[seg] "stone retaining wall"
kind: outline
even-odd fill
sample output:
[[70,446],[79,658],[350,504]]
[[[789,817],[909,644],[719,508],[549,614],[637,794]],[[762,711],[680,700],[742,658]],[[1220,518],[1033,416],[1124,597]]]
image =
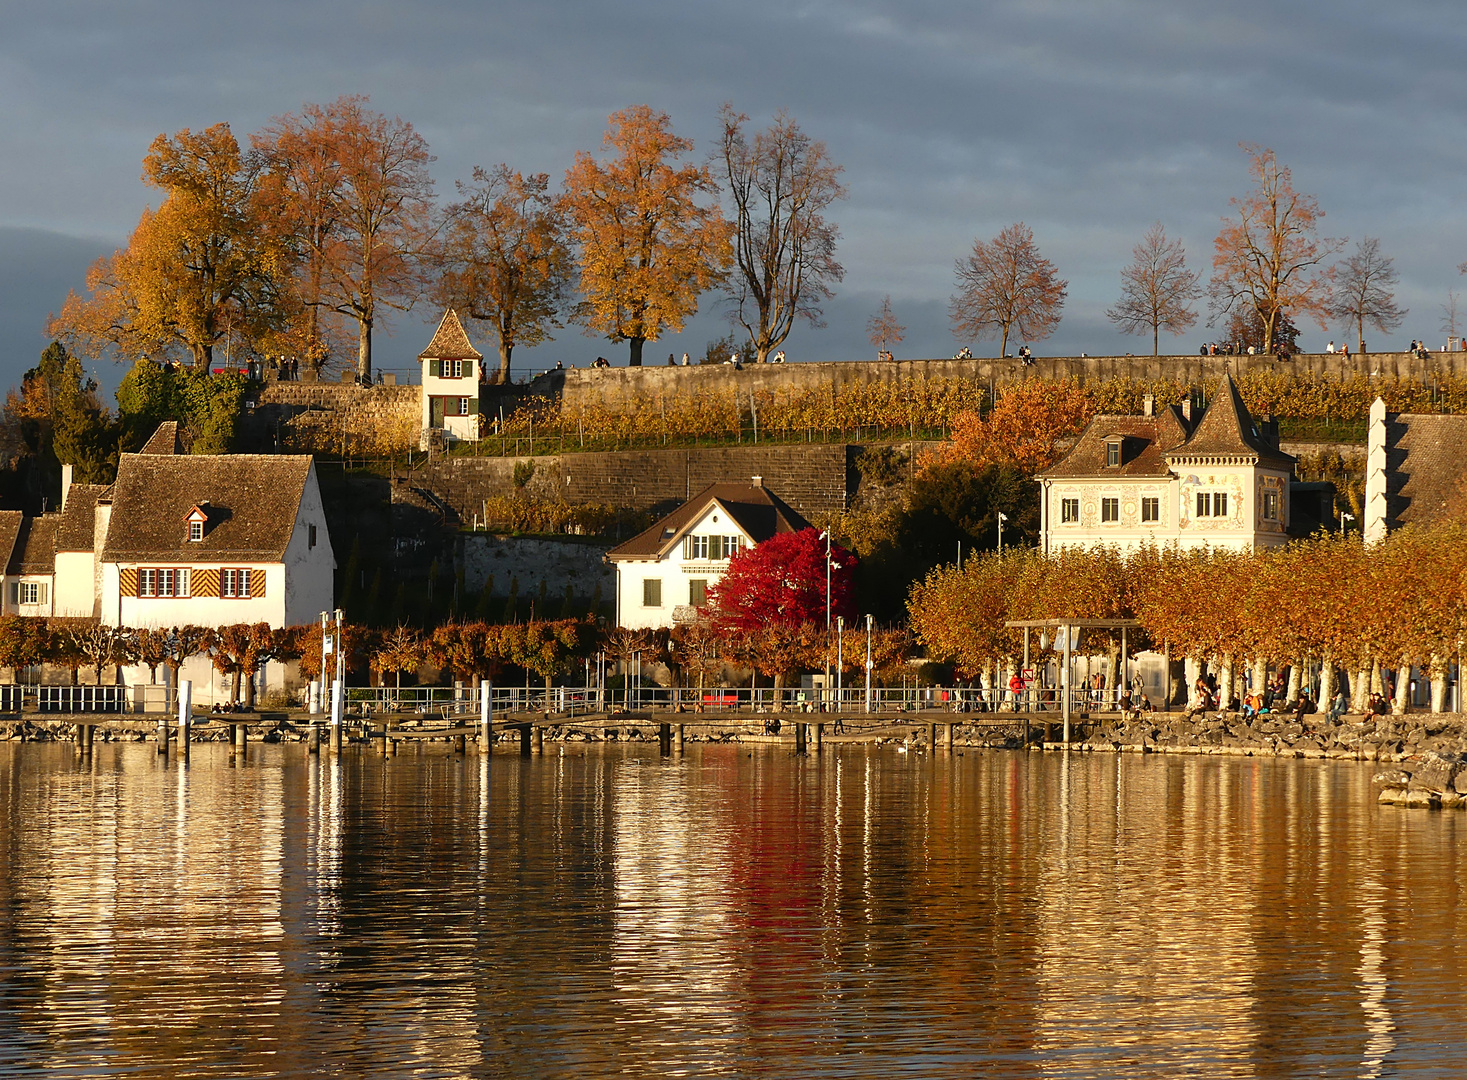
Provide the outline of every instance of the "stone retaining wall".
[[854,462],[863,447],[840,443],[827,444],[783,444],[644,450],[498,458],[442,457],[413,470],[411,484],[428,488],[453,507],[463,521],[471,521],[481,514],[484,500],[512,495],[516,464],[533,461],[536,470],[528,489],[532,496],[575,504],[600,504],[635,510],[669,510],[713,482],[748,482],[752,476],[761,475],[766,486],[807,517],[845,510],[860,481]]
[[1347,378],[1354,375],[1396,376],[1424,380],[1443,375],[1467,376],[1467,352],[1430,353],[1425,360],[1409,353],[1351,354],[1302,354],[1283,362],[1260,356],[1160,356],[1061,357],[1038,359],[1028,368],[1013,359],[862,361],[747,365],[737,371],[731,364],[678,367],[659,366],[569,369],[539,377],[529,386],[552,396],[558,386],[566,410],[573,414],[578,408],[691,396],[757,392],[792,392],[919,379],[961,379],[1001,385],[1029,378],[1078,378],[1082,380],[1178,378],[1197,385],[1215,383],[1227,370],[1235,375],[1252,369]]

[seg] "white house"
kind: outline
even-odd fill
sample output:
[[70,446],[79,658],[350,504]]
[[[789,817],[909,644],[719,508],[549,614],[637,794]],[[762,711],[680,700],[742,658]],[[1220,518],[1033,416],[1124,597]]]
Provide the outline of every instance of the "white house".
[[184,455],[173,452],[172,440],[155,437],[141,454],[122,454],[107,509],[98,559],[99,614],[104,624],[143,627],[265,622],[275,627],[310,623],[333,605],[335,563],[313,459],[297,455]]
[[1174,543],[1182,547],[1216,546],[1245,550],[1283,545],[1289,540],[1290,486],[1295,459],[1279,449],[1275,426],[1255,423],[1230,376],[1226,376],[1205,413],[1194,422],[1187,407],[1173,407],[1139,416],[1096,416],[1062,460],[1040,474],[1042,550],[1049,552],[1065,547],[1104,544],[1126,549]]
[[450,439],[472,441],[480,438],[480,386],[484,376],[483,355],[472,346],[455,311],[447,309],[428,346],[419,356],[422,366],[421,421],[425,439],[435,429]]
[[606,556],[617,571],[617,625],[635,629],[668,626],[691,618],[706,601],[706,590],[720,579],[732,554],[783,532],[797,532],[811,526],[755,476],[752,484],[714,483],[640,535],[612,549]]

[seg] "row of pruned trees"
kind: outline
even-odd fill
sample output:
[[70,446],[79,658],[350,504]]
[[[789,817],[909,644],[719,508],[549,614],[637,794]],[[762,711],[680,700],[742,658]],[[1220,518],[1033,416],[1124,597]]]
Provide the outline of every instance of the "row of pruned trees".
[[[1165,651],[1221,673],[1225,685],[1248,664],[1258,685],[1269,666],[1299,670],[1317,664],[1324,674],[1318,693],[1328,699],[1338,688],[1336,673],[1344,672],[1356,708],[1398,668],[1394,686],[1403,705],[1412,666],[1429,672],[1439,693],[1467,635],[1467,527],[1447,525],[1429,528],[1405,528],[1372,548],[1340,535],[1320,535],[1277,549],[1247,553],[1218,549],[1144,548],[1126,556],[1111,548],[1065,549],[1048,557],[1028,548],[978,556],[962,565],[937,569],[913,588],[909,605],[911,630],[931,658],[952,663],[972,675],[1011,666],[1021,651],[1021,631],[1004,628],[1005,621],[1048,618],[1135,618],[1141,623],[1128,644]],[[1101,636],[1091,638],[1085,652],[1110,650],[1114,666],[1120,641]]]

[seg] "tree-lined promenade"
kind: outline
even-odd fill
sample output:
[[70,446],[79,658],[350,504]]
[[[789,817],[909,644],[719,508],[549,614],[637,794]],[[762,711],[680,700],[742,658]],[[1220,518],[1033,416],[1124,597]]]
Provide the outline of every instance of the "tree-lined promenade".
[[[930,660],[951,662],[961,677],[996,677],[1014,668],[1022,655],[1021,632],[1004,626],[1012,620],[1082,618],[1139,620],[1128,646],[1153,648],[1210,668],[1230,690],[1232,677],[1250,671],[1257,690],[1266,670],[1320,671],[1315,700],[1331,700],[1344,677],[1356,712],[1372,691],[1391,686],[1403,706],[1412,667],[1434,680],[1434,704],[1441,709],[1445,681],[1458,660],[1467,628],[1467,527],[1451,524],[1428,528],[1406,527],[1373,547],[1362,546],[1357,536],[1319,535],[1274,550],[1244,553],[1213,549],[1144,549],[1126,557],[1111,548],[1067,549],[1048,557],[1028,549],[983,554],[935,571],[913,589],[909,603],[910,629]],[[1119,639],[1091,638],[1084,650],[1109,653],[1113,670],[1119,662]],[[1116,686],[1116,670],[1111,671],[1106,685]]]

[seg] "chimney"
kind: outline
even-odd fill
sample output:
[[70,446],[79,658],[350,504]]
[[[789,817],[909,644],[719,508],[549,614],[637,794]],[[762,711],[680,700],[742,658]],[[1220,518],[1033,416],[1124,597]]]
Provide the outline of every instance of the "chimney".
[[762,482],[763,478],[759,475],[752,476],[752,485],[756,488],[762,488],[763,484]]
[[1152,418],[1155,414],[1155,398],[1154,394],[1149,393],[1143,396],[1143,416]]
[[1190,422],[1192,418],[1192,401],[1190,393],[1182,402],[1181,409],[1184,420]]
[[60,507],[64,510],[69,493],[69,489],[72,485],[74,468],[72,464],[63,464],[61,467],[61,498]]

